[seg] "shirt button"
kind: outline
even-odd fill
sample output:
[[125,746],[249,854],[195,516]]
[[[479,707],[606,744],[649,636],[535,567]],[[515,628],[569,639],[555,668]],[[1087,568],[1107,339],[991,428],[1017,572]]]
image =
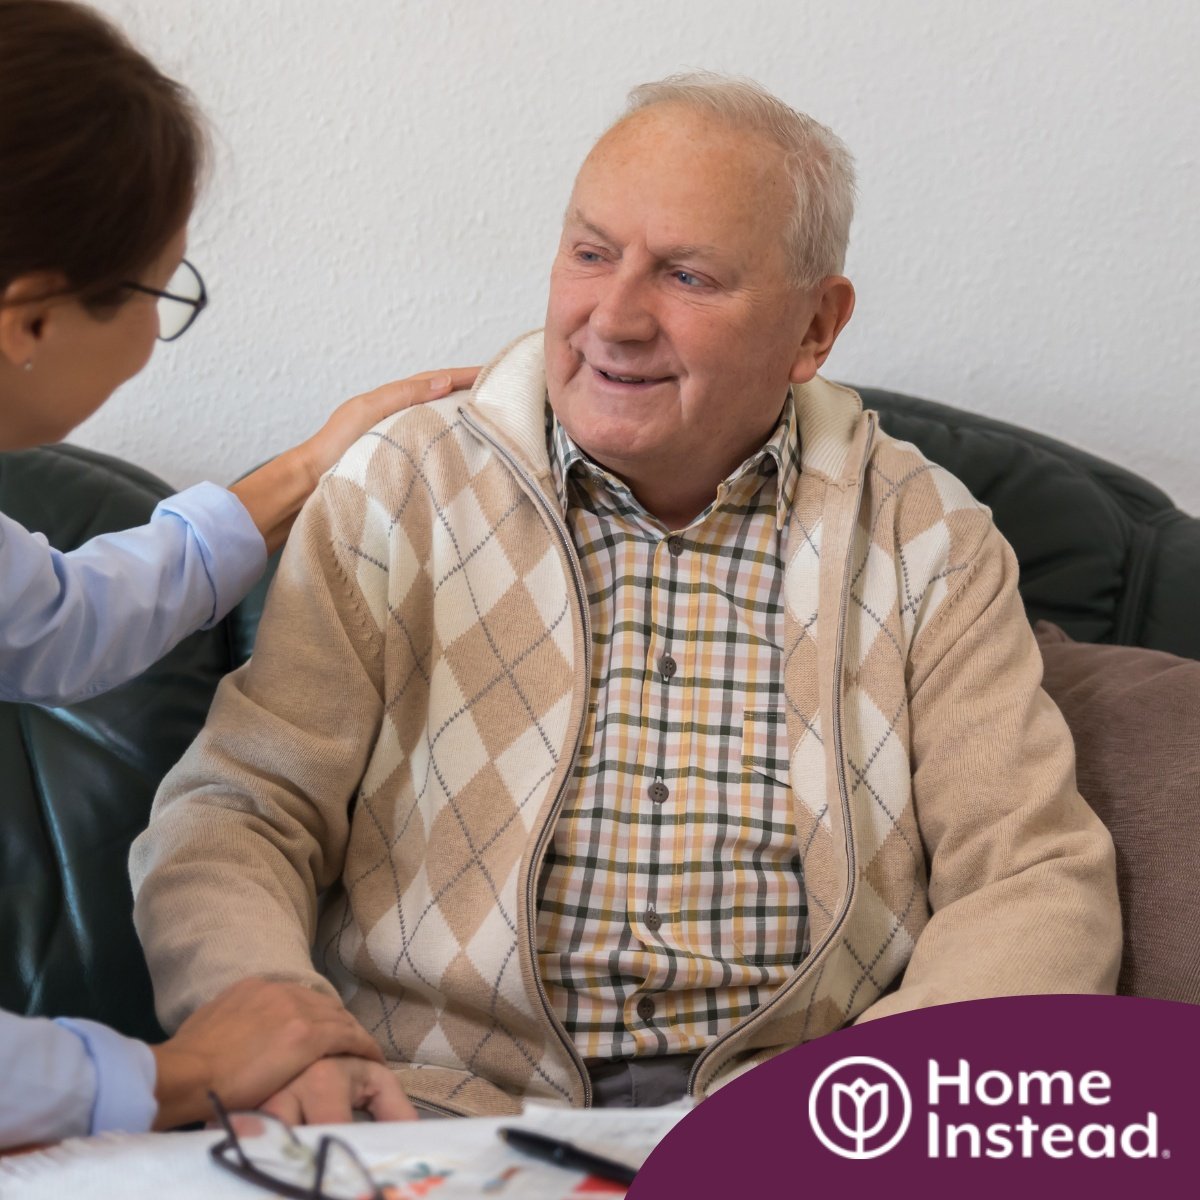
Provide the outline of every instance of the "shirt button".
[[670,554],[674,557],[678,557],[682,554],[684,547],[684,540],[676,534],[668,539],[668,547]]
[[669,789],[661,780],[657,780],[648,787],[648,794],[653,803],[658,804],[662,804],[668,799],[670,794]]
[[659,671],[665,679],[670,680],[676,673],[678,664],[670,654],[665,654],[660,657],[658,664]]
[[651,1020],[655,1012],[655,1004],[653,999],[648,996],[643,996],[638,1002],[636,1011],[639,1018],[647,1022]]
[[644,920],[647,927],[651,932],[657,932],[662,923],[662,918],[655,910],[651,909],[646,912],[644,916]]

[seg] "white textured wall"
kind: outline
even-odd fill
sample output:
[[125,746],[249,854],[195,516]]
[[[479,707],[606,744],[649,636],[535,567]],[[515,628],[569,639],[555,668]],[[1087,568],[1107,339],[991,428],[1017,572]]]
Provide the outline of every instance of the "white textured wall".
[[79,441],[128,457],[182,485],[205,476],[224,481],[315,427],[331,403],[402,372],[486,359],[514,335],[542,321],[547,271],[570,182],[580,159],[634,83],[696,65],[750,75],[835,128],[858,155],[862,198],[848,270],[858,286],[859,310],[826,368],[836,378],[890,387],[979,410],[1070,440],[1154,478],[1188,509],[1200,513],[1200,420],[1193,397],[1200,374],[1200,71],[1200,4],[1189,0],[852,0],[825,5],[798,0],[603,0],[99,0],[160,64],[193,87],[220,134],[216,177],[193,226],[191,253],[209,282],[214,304],[182,342],[160,348],[150,367],[77,435]]

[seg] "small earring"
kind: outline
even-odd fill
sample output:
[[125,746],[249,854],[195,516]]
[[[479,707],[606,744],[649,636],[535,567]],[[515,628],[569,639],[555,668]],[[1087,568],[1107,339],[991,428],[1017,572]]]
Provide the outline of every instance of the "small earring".
[[33,367],[33,360],[31,359],[26,361],[23,367],[24,371],[28,372],[32,371]]

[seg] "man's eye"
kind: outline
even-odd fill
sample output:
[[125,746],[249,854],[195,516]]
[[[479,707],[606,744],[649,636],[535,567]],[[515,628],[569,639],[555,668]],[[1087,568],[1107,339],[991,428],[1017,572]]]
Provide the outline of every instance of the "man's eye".
[[575,252],[576,260],[582,263],[589,264],[599,263],[601,260],[601,256],[598,252],[591,250],[581,250]]
[[685,270],[678,269],[672,272],[674,278],[687,287],[691,288],[704,286],[704,282],[701,278]]

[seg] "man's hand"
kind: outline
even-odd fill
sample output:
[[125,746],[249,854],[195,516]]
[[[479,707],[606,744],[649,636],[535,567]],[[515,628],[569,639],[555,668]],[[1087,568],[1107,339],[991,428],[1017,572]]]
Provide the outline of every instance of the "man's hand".
[[349,1056],[323,1059],[314,1063],[259,1107],[291,1125],[310,1124],[337,1124],[351,1121],[355,1110],[368,1112],[378,1121],[417,1120],[417,1113],[393,1073],[377,1062]]
[[351,1054],[371,1066],[383,1056],[368,1032],[336,1000],[297,984],[248,979],[236,983],[186,1019],[174,1037],[153,1049],[157,1067],[156,1097],[160,1106],[154,1128],[165,1129],[211,1116],[206,1091],[215,1091],[228,1109],[254,1108],[315,1062],[327,1055]]

